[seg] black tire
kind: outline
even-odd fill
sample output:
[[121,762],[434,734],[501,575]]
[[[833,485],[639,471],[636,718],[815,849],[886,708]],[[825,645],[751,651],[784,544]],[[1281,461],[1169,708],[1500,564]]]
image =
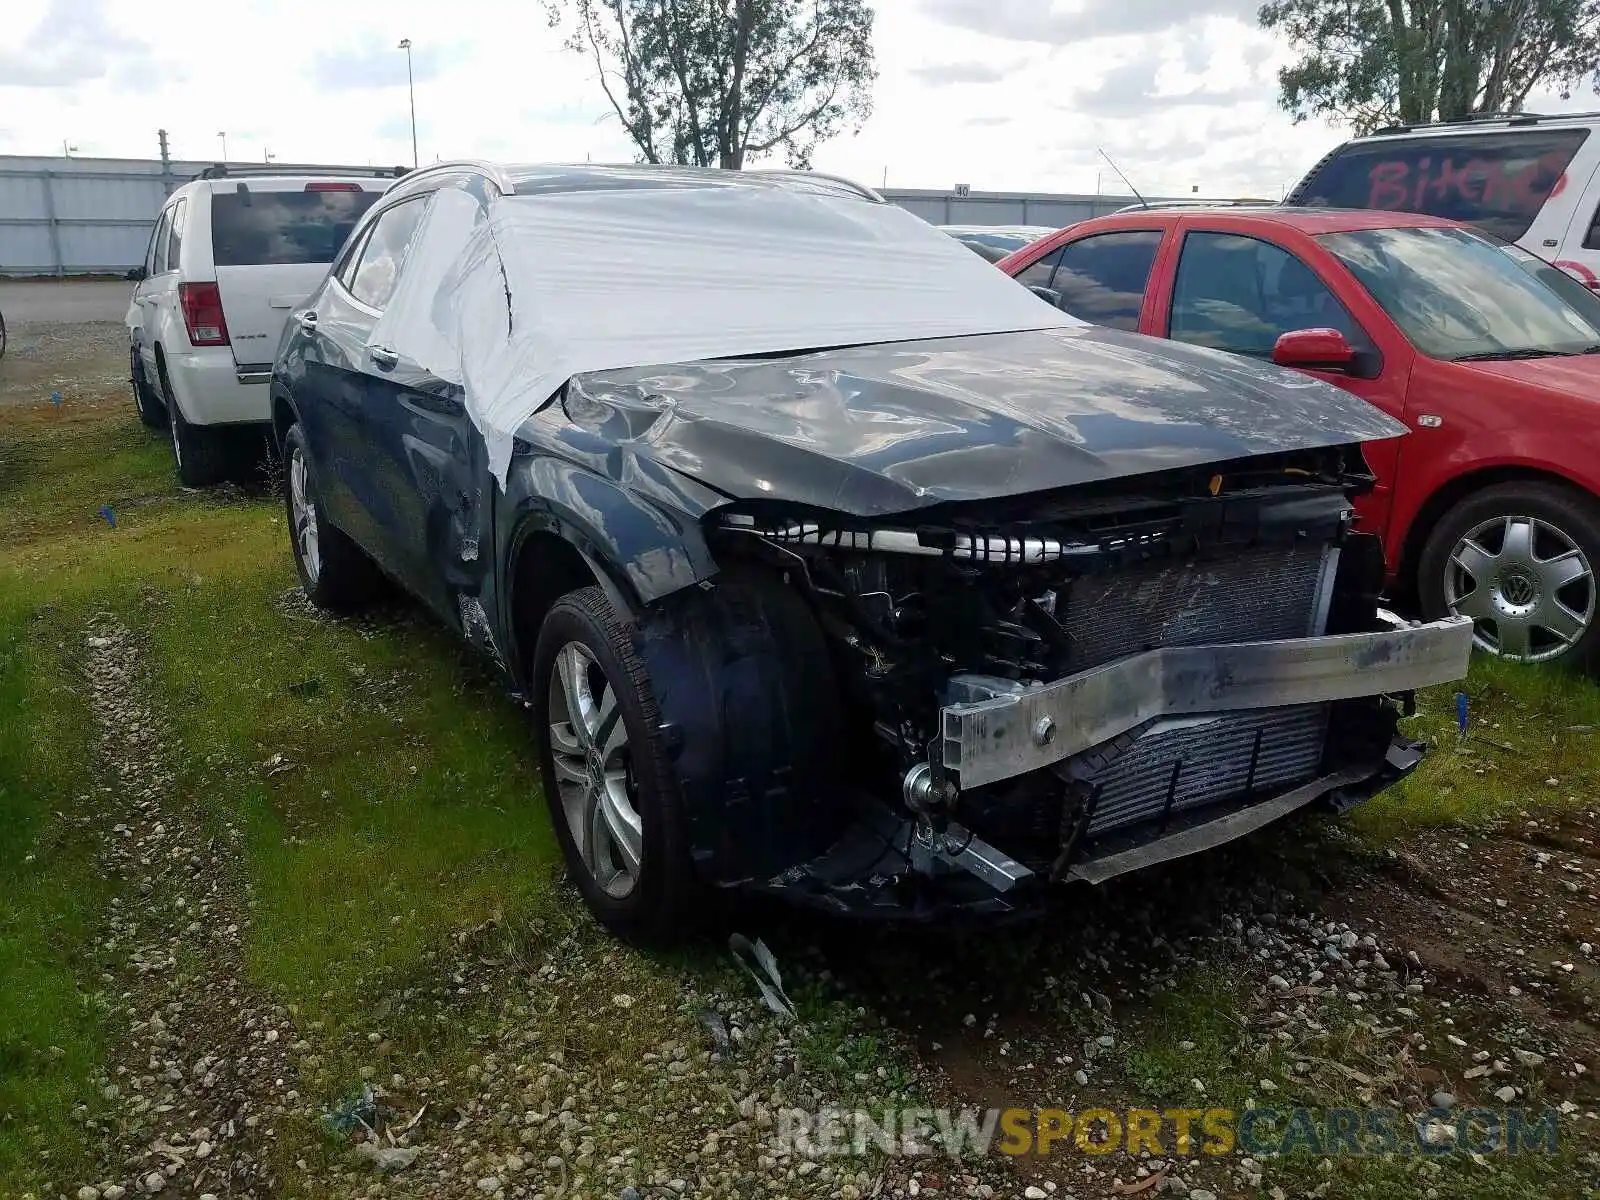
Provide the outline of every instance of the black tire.
[[184,417],[171,386],[164,359],[157,354],[158,373],[167,412],[169,433],[177,474],[181,484],[188,487],[208,487],[229,479],[231,466],[226,428],[191,425]]
[[167,424],[167,411],[165,405],[148,382],[139,352],[136,348],[130,350],[130,380],[137,413],[141,422],[148,427],[154,429],[164,428]]
[[0,357],[3,357],[7,346],[7,333],[3,314],[0,314]]
[[[1446,512],[1431,531],[1418,558],[1417,593],[1424,615],[1433,620],[1449,614],[1453,608],[1475,617],[1488,605],[1516,625],[1530,626],[1527,661],[1548,661],[1592,671],[1600,660],[1600,503],[1586,494],[1561,484],[1528,481],[1498,484],[1469,495]],[[1452,559],[1465,537],[1487,526],[1483,539],[1497,566],[1484,568],[1485,579],[1467,592],[1463,588],[1478,577]],[[1581,554],[1589,575],[1555,587],[1542,565],[1569,548]],[[1532,570],[1518,570],[1518,556],[1495,531],[1521,525],[1524,518],[1533,536]],[[1502,652],[1500,621],[1479,619],[1476,647],[1495,655]],[[1513,652],[1520,643],[1514,630],[1506,629]],[[1472,602],[1478,587],[1490,588],[1481,602]],[[1573,612],[1587,618],[1587,626],[1571,621]],[[1508,606],[1528,596],[1533,597],[1521,608]],[[1558,599],[1562,610],[1546,607]],[[1548,629],[1539,625],[1546,620],[1554,622]]]
[[[302,426],[295,424],[286,433],[283,444],[283,492],[292,556],[305,595],[316,607],[335,612],[355,611],[382,593],[384,578],[370,557],[349,537],[328,521],[322,506]],[[311,545],[315,547],[313,562],[300,528],[295,488],[305,488],[305,500],[313,521]]]
[[[650,675],[634,645],[632,628],[619,620],[602,590],[592,586],[562,596],[545,616],[534,651],[532,673],[532,711],[538,735],[542,783],[551,819],[571,877],[593,914],[612,931],[628,939],[646,942],[668,941],[684,933],[692,918],[698,888],[689,858],[677,779],[661,730],[661,717]],[[631,890],[624,896],[610,895],[586,866],[563,807],[550,731],[552,715],[550,689],[558,671],[556,657],[572,642],[586,647],[614,693],[627,740],[631,790],[642,830],[641,864]]]
[[[552,607],[540,630],[528,676],[545,796],[571,877],[597,919],[631,941],[658,942],[683,939],[696,927],[710,897],[694,861],[726,883],[742,877],[763,879],[814,854],[838,835],[838,821],[823,809],[841,799],[830,783],[839,762],[838,697],[821,631],[799,597],[775,578],[722,575],[713,589],[687,591],[651,613],[643,629],[620,618],[598,586],[571,592]],[[557,656],[572,642],[585,648],[615,694],[628,745],[629,794],[642,824],[642,859],[631,891],[619,896],[607,890],[583,860],[559,792],[552,726],[552,688]],[[694,859],[690,852],[691,816],[694,820]]]

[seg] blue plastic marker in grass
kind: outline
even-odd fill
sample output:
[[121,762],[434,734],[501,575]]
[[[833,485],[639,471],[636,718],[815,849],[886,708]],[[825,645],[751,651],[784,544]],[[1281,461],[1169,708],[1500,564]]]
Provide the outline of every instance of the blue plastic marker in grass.
[[105,520],[112,529],[117,529],[117,524],[114,512],[110,505],[102,505],[99,511],[99,515]]
[[1463,740],[1467,735],[1469,720],[1469,701],[1466,693],[1458,692],[1455,697],[1458,728],[1458,734]]
[[63,400],[61,393],[58,391],[53,391],[50,398],[53,405],[58,409],[62,406]]

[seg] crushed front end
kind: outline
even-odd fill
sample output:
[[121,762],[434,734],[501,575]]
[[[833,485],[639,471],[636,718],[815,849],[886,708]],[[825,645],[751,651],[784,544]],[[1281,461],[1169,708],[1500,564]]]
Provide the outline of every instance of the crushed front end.
[[1229,841],[1313,803],[1348,808],[1414,770],[1424,749],[1396,730],[1417,689],[1463,677],[1471,648],[1470,620],[1407,624],[1379,608],[1384,563],[1376,538],[1353,531],[1351,496],[1369,480],[1353,446],[1270,456],[1017,498],[941,505],[903,521],[860,522],[822,512],[746,503],[715,514],[717,553],[761,558],[805,592],[829,637],[853,735],[841,749],[853,817],[826,851],[752,884],[839,911],[928,916],[959,910],[1000,913],[1033,907],[1045,882],[1097,881]]

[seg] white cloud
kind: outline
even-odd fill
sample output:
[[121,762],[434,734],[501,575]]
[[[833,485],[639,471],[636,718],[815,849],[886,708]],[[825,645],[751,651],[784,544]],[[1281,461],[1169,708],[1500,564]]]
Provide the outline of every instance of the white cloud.
[[107,19],[105,0],[54,0],[19,40],[0,40],[0,84],[39,89],[67,89],[114,75],[121,77],[153,64],[154,56],[148,43],[115,28]]
[[[228,9],[225,20],[151,19],[161,12],[138,0],[8,0],[0,30],[0,114],[27,113],[0,129],[0,153],[53,154],[66,139],[83,155],[155,157],[159,128],[167,128],[176,158],[210,160],[221,151],[217,131],[227,130],[230,156],[258,160],[269,150],[281,162],[409,163],[411,142],[402,36],[412,39],[420,158],[484,156],[526,161],[628,161],[634,157],[585,58],[564,48],[539,4],[523,0],[391,0],[382,6],[332,4],[325,0],[262,0]],[[817,167],[892,186],[943,188],[962,181],[982,190],[1122,191],[1096,151],[1103,147],[1146,194],[1279,195],[1341,135],[1320,125],[1294,126],[1275,106],[1275,80],[1285,49],[1254,26],[1254,0],[1010,0],[880,0],[874,33],[880,74],[873,117],[859,134],[839,138],[818,150]],[[1559,107],[1595,105],[1585,94]]]

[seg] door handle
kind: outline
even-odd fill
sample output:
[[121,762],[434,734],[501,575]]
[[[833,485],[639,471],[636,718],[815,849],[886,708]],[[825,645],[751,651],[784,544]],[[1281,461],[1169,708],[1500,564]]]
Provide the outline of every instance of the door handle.
[[371,361],[380,368],[386,370],[392,369],[398,364],[399,356],[396,351],[379,345],[369,345],[368,352]]
[[313,310],[308,310],[295,314],[294,319],[302,330],[309,333],[316,331],[318,323],[318,314]]

